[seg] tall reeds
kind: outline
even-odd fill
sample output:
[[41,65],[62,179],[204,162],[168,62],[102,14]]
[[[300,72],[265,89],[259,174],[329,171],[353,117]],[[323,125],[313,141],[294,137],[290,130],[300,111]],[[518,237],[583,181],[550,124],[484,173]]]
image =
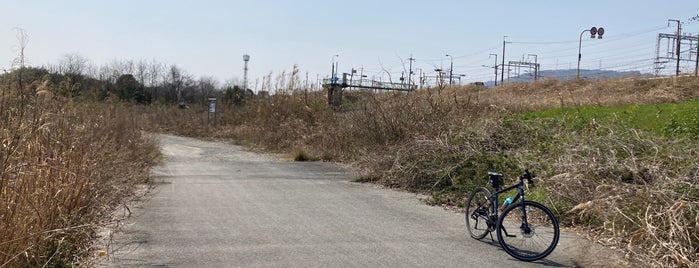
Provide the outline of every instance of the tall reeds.
[[119,104],[105,104],[76,102],[51,96],[52,88],[41,87],[41,80],[23,87],[6,76],[0,88],[0,267],[19,267],[68,266],[78,263],[84,257],[99,225],[104,223],[108,214],[125,196],[130,195],[136,184],[147,182],[147,169],[153,162],[157,153],[155,145],[143,137],[139,128],[126,106]]

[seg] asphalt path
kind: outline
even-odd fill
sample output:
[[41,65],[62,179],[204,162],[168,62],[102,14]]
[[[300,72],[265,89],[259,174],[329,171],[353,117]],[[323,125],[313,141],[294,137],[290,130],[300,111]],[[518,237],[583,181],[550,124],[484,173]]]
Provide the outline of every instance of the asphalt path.
[[544,260],[529,263],[515,260],[500,249],[499,244],[488,237],[481,241],[470,238],[465,228],[463,215],[437,207],[425,205],[416,194],[384,189],[373,185],[350,182],[356,175],[349,170],[330,163],[314,162],[293,162],[268,155],[252,153],[239,146],[160,134],[159,138],[165,161],[152,172],[157,185],[145,201],[131,206],[132,215],[114,236],[106,256],[98,266],[115,267],[540,267],[545,266],[560,267],[597,266],[605,263],[600,257],[605,250],[569,233],[564,233],[556,250]]

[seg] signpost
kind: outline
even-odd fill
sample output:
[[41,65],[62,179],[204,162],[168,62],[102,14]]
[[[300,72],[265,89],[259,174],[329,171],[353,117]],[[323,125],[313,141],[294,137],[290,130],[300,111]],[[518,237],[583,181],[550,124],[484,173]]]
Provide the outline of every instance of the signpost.
[[216,103],[217,99],[215,98],[208,98],[208,105],[207,122],[207,126],[210,126],[210,122],[213,115],[213,126],[215,129],[216,125]]

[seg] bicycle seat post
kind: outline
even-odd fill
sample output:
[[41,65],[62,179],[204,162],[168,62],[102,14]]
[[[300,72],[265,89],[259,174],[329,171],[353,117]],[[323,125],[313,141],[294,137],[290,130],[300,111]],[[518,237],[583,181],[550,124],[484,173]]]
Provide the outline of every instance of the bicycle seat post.
[[495,172],[488,172],[490,186],[491,186],[497,190],[499,189],[502,183],[503,174]]
[[488,176],[489,180],[488,181],[489,185],[495,189],[495,191],[493,195],[494,200],[492,200],[491,211],[489,211],[491,219],[492,218],[494,218],[494,221],[497,221],[498,213],[498,204],[499,200],[498,196],[498,192],[500,188],[503,183],[503,174],[495,172],[488,172]]

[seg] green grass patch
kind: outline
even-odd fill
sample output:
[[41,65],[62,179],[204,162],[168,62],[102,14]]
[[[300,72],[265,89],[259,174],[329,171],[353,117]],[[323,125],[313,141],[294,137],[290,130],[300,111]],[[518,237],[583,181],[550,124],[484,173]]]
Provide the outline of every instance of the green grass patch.
[[567,128],[578,130],[588,128],[596,124],[611,124],[646,131],[664,136],[682,136],[694,139],[699,138],[699,99],[677,103],[650,104],[621,106],[593,106],[567,107],[524,113],[521,117],[526,120],[541,119],[562,119]]

